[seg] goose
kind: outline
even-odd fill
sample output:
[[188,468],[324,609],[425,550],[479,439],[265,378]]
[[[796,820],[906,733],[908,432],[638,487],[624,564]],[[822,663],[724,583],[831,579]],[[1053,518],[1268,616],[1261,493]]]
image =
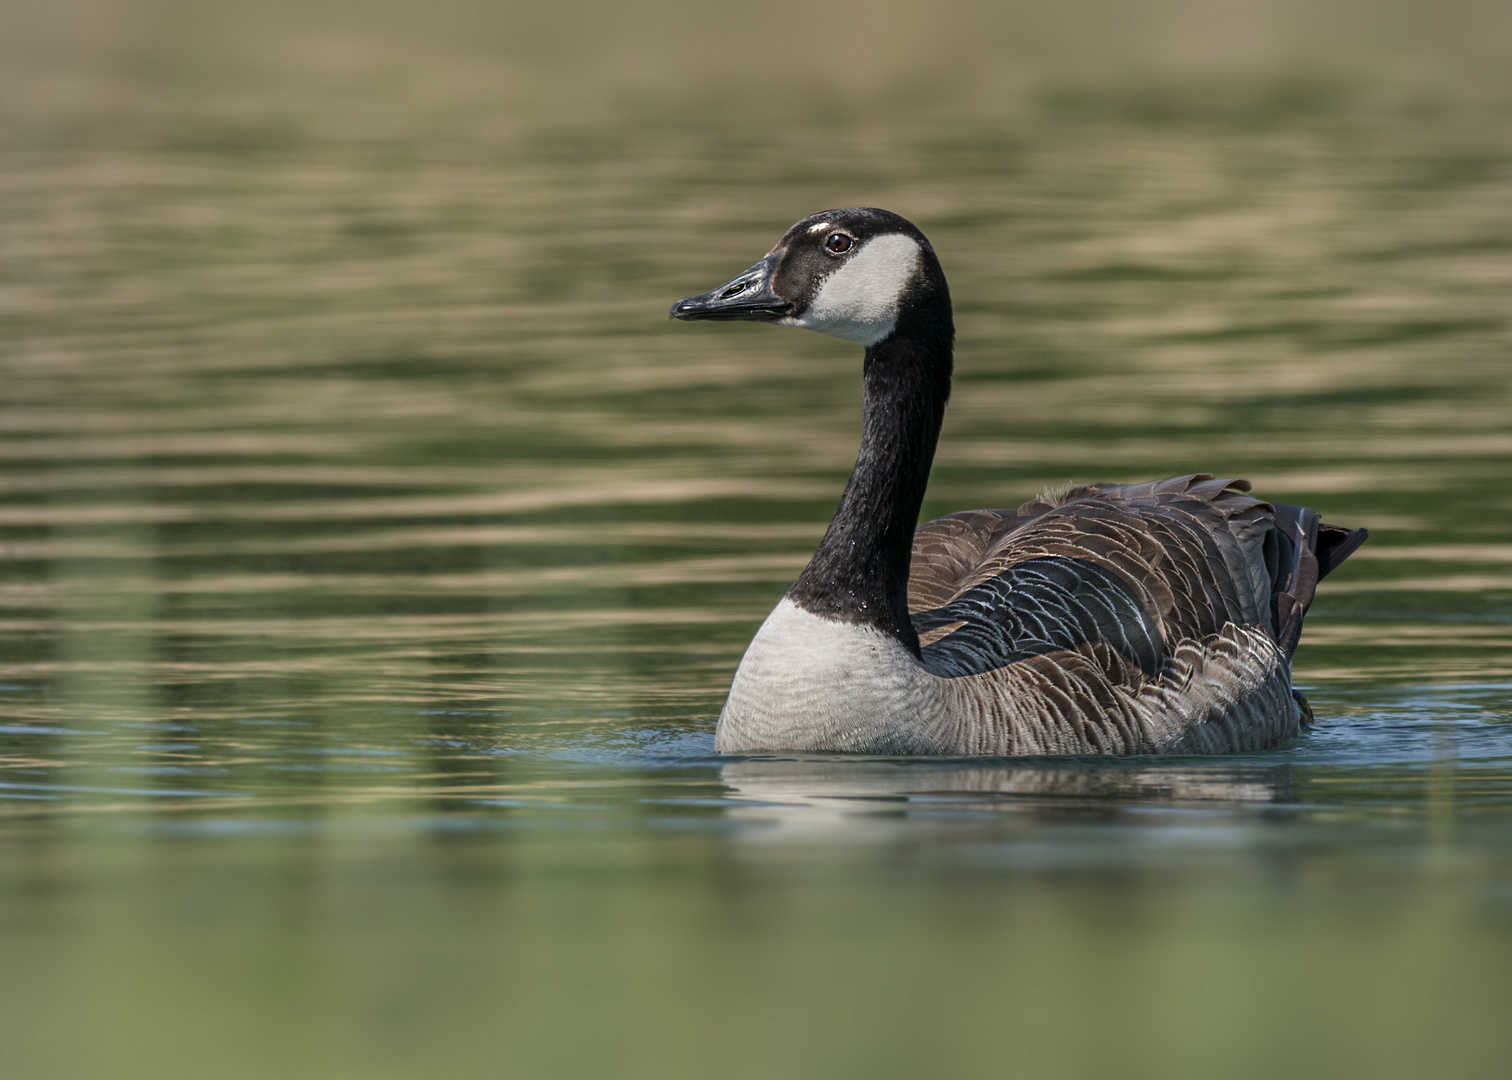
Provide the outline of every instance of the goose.
[[1245,480],[1195,474],[1138,484],[1096,483],[1042,496],[1013,509],[968,510],[917,525],[951,385],[955,326],[947,282],[931,243],[910,220],[878,208],[826,210],[796,222],[760,261],[712,291],[678,300],[669,311],[674,320],[751,321],[810,329],[864,346],[864,428],[856,464],[817,552],[762,625],[742,657],[715,729],[717,752],[828,751],[888,755],[966,756],[1208,754],[1266,749],[1298,735],[1312,711],[1291,685],[1291,662],[1316,585],[1366,540],[1368,532],[1326,524],[1310,509],[1260,501]]

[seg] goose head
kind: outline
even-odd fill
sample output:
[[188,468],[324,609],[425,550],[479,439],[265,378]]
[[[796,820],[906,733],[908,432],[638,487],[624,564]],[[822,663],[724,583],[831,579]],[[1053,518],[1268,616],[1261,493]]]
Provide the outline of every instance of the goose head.
[[908,328],[932,329],[950,336],[952,329],[948,290],[937,259],[927,239],[911,222],[896,214],[875,207],[828,210],[805,218],[794,224],[764,258],[717,288],[676,302],[669,316],[686,321],[756,321],[809,329],[871,347]]

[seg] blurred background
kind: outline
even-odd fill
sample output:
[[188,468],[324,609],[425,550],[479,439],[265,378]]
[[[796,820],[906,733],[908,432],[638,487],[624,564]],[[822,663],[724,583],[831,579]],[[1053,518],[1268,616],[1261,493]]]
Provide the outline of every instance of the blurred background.
[[[1505,1077],[1512,1063],[1512,438],[1512,6],[1481,0],[1245,4],[1230,0],[794,4],[371,2],[10,0],[0,11],[0,1046],[15,1077],[521,1076]],[[1322,723],[1279,751],[1215,760],[958,762],[714,757],[712,725],[745,642],[812,552],[844,484],[859,435],[859,355],[847,343],[765,327],[669,324],[668,304],[743,270],[801,215],[840,205],[881,205],[915,219],[938,248],[957,302],[958,376],[925,513],[1020,504],[1048,484],[1218,472],[1373,536],[1320,591],[1295,669]]]

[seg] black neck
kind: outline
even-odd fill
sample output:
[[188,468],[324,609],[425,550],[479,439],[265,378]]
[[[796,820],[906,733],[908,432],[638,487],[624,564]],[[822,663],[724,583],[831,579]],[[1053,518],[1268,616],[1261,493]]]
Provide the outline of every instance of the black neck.
[[830,620],[871,625],[892,635],[917,656],[920,646],[907,611],[907,590],[912,544],[950,389],[953,330],[945,300],[945,317],[900,330],[866,351],[864,425],[859,456],[840,503],[819,548],[787,596],[801,608]]

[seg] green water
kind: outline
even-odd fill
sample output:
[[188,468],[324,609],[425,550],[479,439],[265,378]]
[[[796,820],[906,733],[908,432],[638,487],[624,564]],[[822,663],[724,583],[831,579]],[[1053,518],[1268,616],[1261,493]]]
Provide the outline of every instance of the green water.
[[[330,61],[332,86],[284,78],[286,52],[253,42],[214,69],[184,8],[152,8],[119,56],[81,31],[68,80],[31,75],[0,126],[0,1068],[6,1077],[1023,1077],[1506,1076],[1512,1064],[1512,260],[1512,114],[1499,98],[1301,76],[1030,81],[1018,89],[907,96],[860,78],[731,115],[687,86],[527,108],[491,82],[444,100]],[[844,483],[859,431],[859,355],[847,344],[771,327],[672,325],[666,306],[747,266],[798,216],[837,204],[882,204],[916,219],[938,247],[958,305],[958,376],[925,513],[1015,504],[1066,480],[1137,480],[1198,470],[1252,478],[1262,496],[1309,505],[1373,538],[1319,593],[1295,668],[1321,723],[1276,752],[1215,760],[930,761],[715,757],[713,723],[743,645],[812,551]],[[406,69],[458,74],[423,42]]]

